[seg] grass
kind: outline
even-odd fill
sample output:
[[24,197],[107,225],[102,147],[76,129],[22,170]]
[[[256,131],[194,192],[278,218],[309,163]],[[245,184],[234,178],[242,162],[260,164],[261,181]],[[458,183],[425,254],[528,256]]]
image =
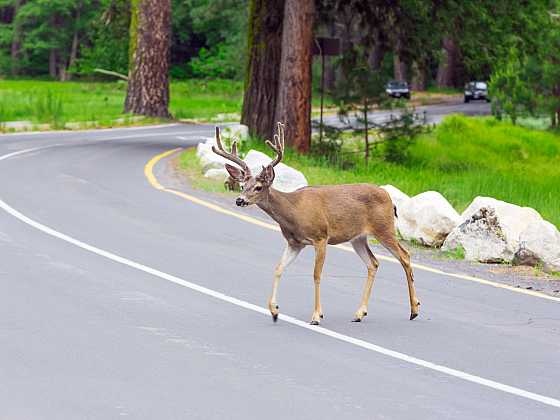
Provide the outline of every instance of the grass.
[[[52,128],[64,128],[66,123],[82,123],[96,121],[102,126],[114,126],[117,119],[122,119],[122,125],[154,122],[154,119],[138,121],[122,113],[127,83],[122,81],[112,82],[62,82],[42,80],[21,80],[0,80],[0,132],[2,122],[13,121],[28,121],[39,128],[43,124],[50,124]],[[175,119],[181,119],[205,121],[217,120],[224,121],[239,121],[243,96],[243,82],[228,80],[204,80],[194,79],[183,81],[172,81],[170,87],[171,102],[170,111]],[[315,92],[313,96],[313,107],[318,109],[320,102],[319,94]],[[332,101],[325,96],[325,109],[332,105]]]
[[218,192],[222,193],[226,192],[223,183],[212,179],[206,178],[202,175],[202,166],[196,155],[196,149],[193,148],[188,149],[179,156],[179,166],[187,176],[193,187],[199,189],[210,192]]
[[[34,124],[50,124],[58,128],[69,122],[99,121],[103,125],[110,125],[113,120],[127,117],[122,113],[126,90],[126,82],[63,82],[32,80],[0,80],[0,122],[13,121],[30,121]],[[175,118],[209,120],[220,114],[239,114],[242,102],[242,83],[228,80],[190,80],[170,83],[171,97],[170,110]]]
[[[532,207],[553,224],[560,227],[560,135],[547,131],[531,129],[497,121],[490,117],[476,117],[450,116],[432,132],[423,136],[411,147],[409,158],[405,164],[393,164],[374,158],[367,167],[361,160],[355,160],[349,169],[334,167],[323,157],[300,155],[290,150],[286,150],[284,162],[303,172],[311,185],[367,182],[381,185],[390,183],[411,196],[429,190],[436,190],[443,194],[459,212],[463,211],[476,196],[488,196],[519,205]],[[251,140],[243,148],[253,148],[270,153],[266,145],[256,140]]]

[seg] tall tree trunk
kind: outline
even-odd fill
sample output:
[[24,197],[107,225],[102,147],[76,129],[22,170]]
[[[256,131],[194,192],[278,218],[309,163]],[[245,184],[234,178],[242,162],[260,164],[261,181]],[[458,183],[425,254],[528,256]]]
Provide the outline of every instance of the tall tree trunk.
[[309,150],[311,137],[311,72],[313,33],[314,9],[314,0],[286,0],[283,25],[281,64],[279,77],[278,96],[275,116],[275,120],[286,124],[286,142],[298,151],[304,153]]
[[[335,57],[329,56],[325,58],[325,72],[324,77],[325,87],[326,91],[334,91],[336,84],[336,70]],[[334,38],[336,37],[336,25],[334,21],[330,21],[327,25],[329,37]]]
[[396,49],[393,56],[394,72],[394,79],[397,80],[402,81],[406,81],[407,79],[407,68],[406,63],[402,60],[401,59],[398,49]]
[[422,91],[426,90],[427,82],[427,72],[425,64],[421,61],[415,61],[412,65],[412,75],[411,86],[412,90],[418,91]]
[[381,67],[385,53],[385,50],[382,37],[381,30],[378,28],[376,28],[374,34],[374,44],[370,51],[368,57],[368,61],[370,68],[374,71],[379,71]]
[[17,18],[17,15],[20,7],[24,4],[24,0],[15,0],[13,8],[14,8],[13,15],[13,27],[11,47],[11,73],[14,77],[19,74],[21,64],[20,59],[21,61],[20,53],[22,37],[22,33],[21,26]]
[[248,59],[245,78],[245,91],[243,103],[241,122],[249,127],[249,133],[264,138],[271,138],[275,125],[274,117],[277,99],[282,46],[282,25],[285,0],[250,0],[248,39]]
[[128,87],[125,112],[155,117],[169,118],[170,114],[168,110],[169,102],[169,59],[171,20],[171,0],[140,0],[138,11],[137,46],[135,55],[134,66]]
[[442,47],[442,56],[438,68],[437,77],[436,79],[438,87],[454,87],[456,82],[455,72],[458,62],[457,64],[458,53],[456,45],[454,41],[451,37],[447,36],[443,38]]

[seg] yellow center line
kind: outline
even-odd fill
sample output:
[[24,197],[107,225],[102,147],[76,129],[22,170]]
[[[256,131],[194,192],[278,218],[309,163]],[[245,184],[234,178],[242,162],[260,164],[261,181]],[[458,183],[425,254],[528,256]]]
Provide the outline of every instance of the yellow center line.
[[[274,224],[265,222],[254,217],[232,211],[215,204],[186,193],[165,187],[155,177],[153,169],[159,161],[180,151],[183,148],[176,148],[162,153],[155,156],[147,162],[144,169],[144,173],[148,181],[155,189],[176,195],[193,203],[203,206],[212,210],[226,215],[231,216],[252,224],[275,231],[280,232],[279,226]],[[448,272],[421,264],[412,263],[412,266],[417,269],[437,274],[469,281],[510,291],[553,301],[560,302],[560,298],[552,296],[532,290],[523,289],[468,275]],[[398,264],[401,263],[394,258],[381,255],[375,255],[378,259]],[[349,252],[354,252],[351,247],[344,245],[336,245],[333,247]]]

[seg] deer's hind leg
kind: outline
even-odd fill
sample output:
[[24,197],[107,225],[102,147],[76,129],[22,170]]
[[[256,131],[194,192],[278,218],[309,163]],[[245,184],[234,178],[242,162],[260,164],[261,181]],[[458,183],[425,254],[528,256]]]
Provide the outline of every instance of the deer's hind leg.
[[391,236],[383,235],[375,236],[385,248],[390,251],[392,255],[399,260],[405,272],[408,285],[409,296],[411,311],[410,320],[412,320],[418,316],[420,303],[417,298],[414,283],[413,273],[410,260],[410,255],[406,249],[400,244],[395,235]]
[[365,264],[367,268],[367,279],[364,288],[361,303],[352,320],[352,322],[361,322],[364,317],[367,316],[368,310],[368,304],[371,294],[375,276],[379,265],[378,261],[373,254],[370,249],[367,242],[367,236],[362,236],[351,241],[351,244],[355,251]]
[[280,279],[282,274],[286,267],[290,265],[300,253],[304,246],[300,246],[292,244],[287,244],[281,259],[276,268],[274,274],[272,293],[269,299],[268,305],[274,322],[276,322],[278,318],[279,311],[279,307],[276,300],[277,291]]

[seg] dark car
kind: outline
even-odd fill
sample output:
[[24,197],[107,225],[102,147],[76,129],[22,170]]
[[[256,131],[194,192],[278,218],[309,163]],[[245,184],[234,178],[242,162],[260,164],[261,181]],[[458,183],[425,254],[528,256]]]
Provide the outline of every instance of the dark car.
[[386,92],[388,96],[395,98],[399,98],[404,97],[402,98],[410,99],[411,93],[409,87],[407,83],[403,81],[389,81],[386,86]]
[[490,98],[488,94],[488,87],[486,82],[480,81],[474,81],[466,84],[464,94],[464,102],[467,103],[473,100],[484,100],[490,103]]

